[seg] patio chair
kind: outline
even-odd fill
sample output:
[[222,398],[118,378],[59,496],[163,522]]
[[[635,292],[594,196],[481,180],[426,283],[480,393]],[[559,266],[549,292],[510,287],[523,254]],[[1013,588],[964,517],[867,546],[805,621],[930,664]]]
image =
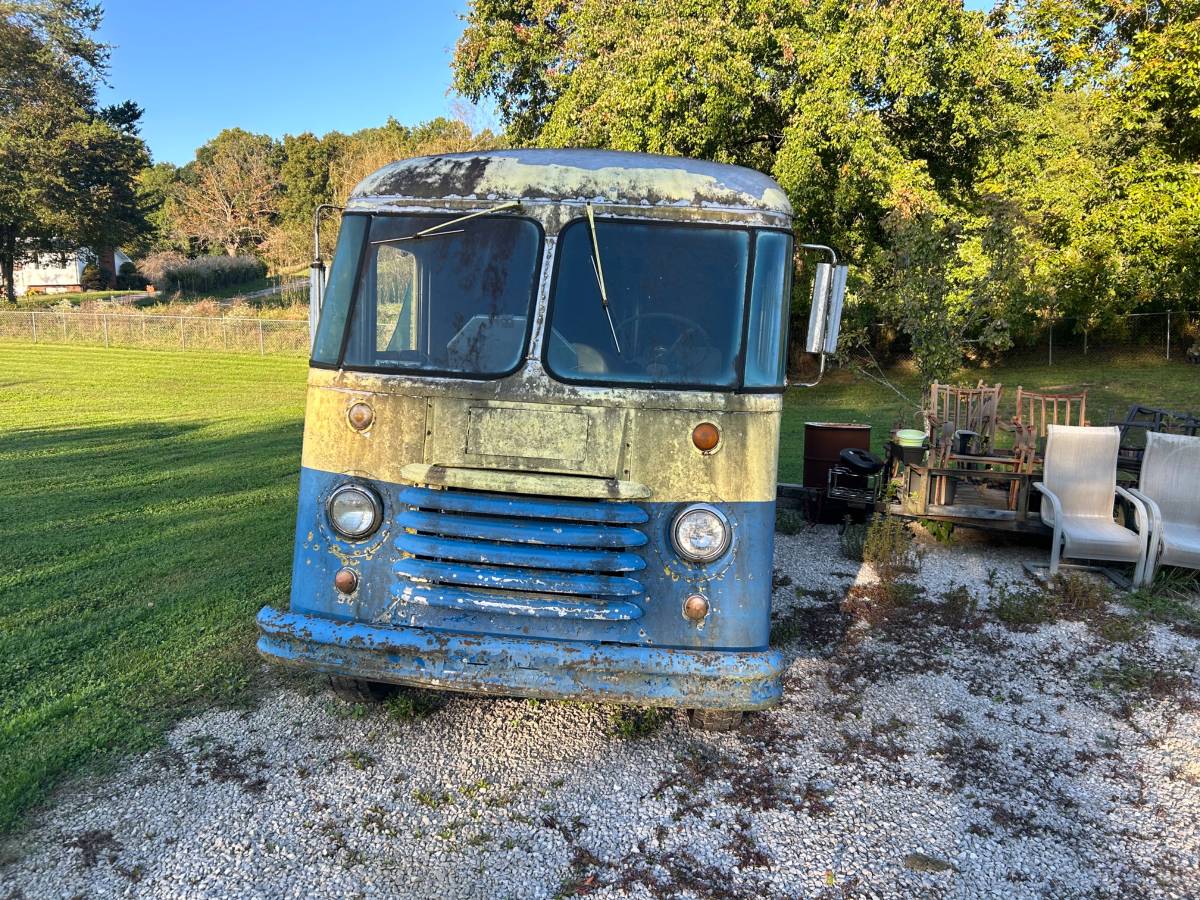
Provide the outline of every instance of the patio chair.
[[924,413],[926,428],[931,440],[931,446],[939,449],[945,457],[956,451],[955,436],[960,432],[971,435],[968,452],[976,454],[987,453],[993,445],[1002,388],[1001,384],[986,386],[981,379],[975,387],[946,385],[935,382],[930,386],[929,403]]
[[1085,426],[1089,425],[1086,416],[1087,390],[1077,394],[1053,394],[1027,391],[1018,385],[1016,392],[1015,414],[1013,421],[1035,428],[1037,437],[1045,440],[1048,436],[1048,429],[1051,425],[1078,426]]
[[[1132,587],[1141,586],[1145,575],[1150,526],[1149,515],[1143,502],[1116,483],[1116,466],[1120,435],[1116,427],[1063,426],[1050,424],[1048,428],[1043,480],[1032,484],[1043,496],[1041,519],[1053,532],[1049,571],[1054,576],[1060,568],[1091,569],[1095,567],[1060,564],[1061,557],[1134,564]],[[1137,530],[1130,530],[1114,520],[1114,504],[1118,497],[1126,501],[1135,509]],[[1100,570],[1123,587],[1129,586],[1106,570]]]
[[1150,517],[1152,535],[1146,569],[1145,584],[1152,583],[1157,567],[1164,564],[1200,570],[1200,437],[1151,432],[1147,434],[1139,488],[1130,492],[1145,503]]

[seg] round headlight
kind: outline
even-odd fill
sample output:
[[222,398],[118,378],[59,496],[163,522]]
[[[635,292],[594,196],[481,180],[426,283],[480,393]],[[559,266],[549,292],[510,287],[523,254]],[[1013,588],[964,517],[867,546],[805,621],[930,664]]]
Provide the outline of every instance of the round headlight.
[[330,495],[327,506],[328,517],[331,525],[339,534],[347,538],[356,540],[367,536],[378,528],[382,519],[382,505],[375,493],[366,488],[354,485],[345,485],[338,488]]
[[677,553],[685,559],[695,562],[709,562],[721,556],[728,547],[730,540],[730,529],[726,517],[716,508],[706,505],[694,505],[686,509],[676,517],[672,530],[672,542]]

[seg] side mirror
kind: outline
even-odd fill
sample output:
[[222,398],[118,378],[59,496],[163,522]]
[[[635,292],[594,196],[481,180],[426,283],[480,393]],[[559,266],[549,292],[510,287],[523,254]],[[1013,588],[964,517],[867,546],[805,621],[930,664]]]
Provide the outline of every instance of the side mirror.
[[848,265],[839,265],[834,268],[833,281],[831,287],[826,320],[824,353],[831,355],[836,353],[842,314],[848,270]]
[[848,266],[823,262],[817,264],[814,279],[812,300],[805,351],[815,354],[832,354],[836,352],[848,271]]

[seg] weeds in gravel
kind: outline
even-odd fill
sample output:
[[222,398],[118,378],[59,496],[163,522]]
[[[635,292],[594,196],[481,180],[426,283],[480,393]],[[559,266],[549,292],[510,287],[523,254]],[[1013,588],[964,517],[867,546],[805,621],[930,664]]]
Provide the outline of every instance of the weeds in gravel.
[[374,757],[364,751],[358,750],[350,750],[345,753],[344,757],[351,767],[357,770],[362,771],[375,765],[376,761]]
[[1151,697],[1156,700],[1175,699],[1189,708],[1196,706],[1192,698],[1192,686],[1189,679],[1179,674],[1162,670],[1123,656],[1115,666],[1102,666],[1098,668],[1089,683],[1095,689],[1118,695],[1138,695]]
[[413,799],[420,805],[435,811],[451,802],[451,796],[445,792],[436,793],[422,789],[417,789],[413,791]]
[[864,562],[869,563],[883,582],[895,582],[903,574],[910,574],[917,571],[919,561],[913,542],[912,535],[904,520],[892,516],[876,515],[867,527],[861,556]]
[[996,611],[997,618],[1010,627],[1027,628],[1052,621],[1057,617],[1053,596],[1039,588],[1026,588],[1012,589],[1005,587],[1000,589]]
[[970,627],[978,622],[979,598],[964,585],[959,585],[942,595],[942,599],[947,622],[955,627],[962,628]]
[[1004,587],[1000,589],[996,613],[998,618],[1007,625],[1018,627],[1030,627],[1064,618],[1078,618],[1103,612],[1112,595],[1108,587],[1093,579],[1076,573],[1051,577],[1045,586],[1014,589]]
[[398,722],[405,722],[417,720],[427,717],[440,709],[441,705],[438,698],[430,691],[414,690],[401,690],[386,700],[385,707],[389,718]]
[[867,530],[867,524],[854,522],[847,517],[839,539],[839,545],[842,555],[849,560],[856,562],[863,562]]
[[464,797],[468,799],[473,799],[490,787],[490,782],[485,778],[481,777],[475,781],[460,788],[459,793]]
[[777,508],[775,528],[777,533],[792,535],[801,533],[808,527],[804,514],[797,510],[784,508]]
[[1170,625],[1193,635],[1200,635],[1200,603],[1197,599],[1197,594],[1184,589],[1184,585],[1196,583],[1177,577],[1164,579],[1161,572],[1154,585],[1126,595],[1122,600],[1125,604],[1151,620]]
[[1128,615],[1111,615],[1102,618],[1096,629],[1101,638],[1112,643],[1128,643],[1139,639],[1144,636],[1146,629],[1145,623],[1142,619]]
[[909,610],[924,591],[921,587],[907,582],[889,581],[874,584],[854,586],[848,593],[840,605],[840,609],[843,613],[872,626],[877,626],[892,619],[902,610]]
[[647,737],[657,732],[671,718],[672,710],[660,708],[620,707],[614,711],[610,730],[611,735],[628,740],[635,740]]
[[327,701],[325,708],[328,713],[335,717],[344,719],[359,720],[366,718],[372,710],[366,703],[350,703],[339,701]]
[[1054,596],[1058,610],[1068,613],[1101,612],[1112,598],[1112,592],[1108,585],[1095,578],[1076,572],[1070,572],[1052,577],[1046,590]]

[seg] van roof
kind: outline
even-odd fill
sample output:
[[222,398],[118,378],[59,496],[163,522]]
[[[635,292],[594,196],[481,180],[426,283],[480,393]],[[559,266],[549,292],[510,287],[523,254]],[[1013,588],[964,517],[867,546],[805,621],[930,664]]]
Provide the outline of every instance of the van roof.
[[350,195],[349,208],[365,208],[399,199],[429,200],[456,199],[579,201],[625,205],[749,209],[790,216],[793,210],[784,192],[773,179],[757,171],[732,165],[650,154],[584,149],[522,149],[436,155],[397,161],[362,179]]

